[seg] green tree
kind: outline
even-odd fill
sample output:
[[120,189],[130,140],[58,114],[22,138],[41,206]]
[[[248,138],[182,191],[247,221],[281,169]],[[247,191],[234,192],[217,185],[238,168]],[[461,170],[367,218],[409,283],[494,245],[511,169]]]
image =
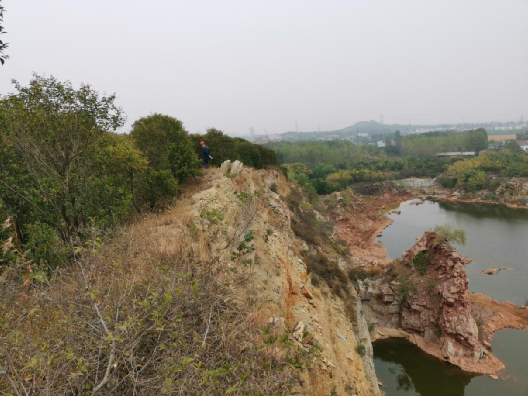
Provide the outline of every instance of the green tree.
[[183,127],[182,122],[170,116],[159,114],[153,114],[146,117],[142,117],[133,124],[131,134],[137,146],[146,157],[151,168],[156,171],[167,170],[171,171],[173,175],[180,183],[185,181],[190,177],[200,175],[201,162],[199,157],[193,149],[192,141]]
[[205,135],[193,135],[192,138],[194,142],[194,146],[197,153],[201,156],[201,148],[199,144],[200,141],[204,141],[211,150],[214,158],[214,164],[219,165],[228,160],[234,161],[234,160],[238,159],[238,151],[237,149],[238,141],[226,135],[221,131],[214,128],[210,128]]
[[262,168],[262,162],[261,151],[259,150],[259,146],[252,143],[248,141],[241,139],[236,139],[238,144],[237,145],[237,157],[240,161],[249,166],[256,168]]
[[514,140],[510,140],[506,142],[505,147],[508,150],[512,153],[518,153],[522,152],[522,149],[518,143]]
[[[8,44],[3,42],[4,41],[0,40],[0,62],[2,65],[4,64],[6,59],[8,59],[8,55],[5,55],[4,52],[8,47]],[[6,33],[4,28],[3,25],[3,14],[5,10],[3,6],[1,4],[0,7],[0,35]]]
[[[90,177],[88,164],[100,139],[105,132],[114,130],[123,124],[122,110],[114,105],[115,95],[101,96],[85,83],[75,90],[70,82],[62,83],[52,77],[47,78],[35,74],[27,88],[15,81],[16,94],[11,94],[3,98],[0,104],[0,126],[3,139],[12,151],[10,159],[6,159],[12,171],[2,182],[7,200],[16,196],[22,202],[39,212],[51,226],[59,231],[64,241],[68,241],[72,231],[78,228],[82,210],[78,204],[80,185]],[[23,185],[12,176],[19,174],[24,178]]]
[[471,172],[466,182],[466,188],[470,191],[475,191],[480,190],[486,187],[487,185],[487,180],[485,172],[481,170],[476,170],[478,171]]

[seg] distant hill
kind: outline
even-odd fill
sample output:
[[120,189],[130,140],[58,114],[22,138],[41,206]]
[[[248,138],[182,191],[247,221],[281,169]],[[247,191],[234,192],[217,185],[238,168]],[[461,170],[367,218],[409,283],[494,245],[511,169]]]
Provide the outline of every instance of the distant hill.
[[319,132],[295,132],[291,131],[281,134],[280,135],[282,139],[287,141],[310,140],[322,139],[334,137],[339,137],[341,138],[350,136],[354,136],[359,133],[366,133],[370,135],[376,134],[393,132],[399,130],[403,133],[407,133],[411,127],[404,125],[385,125],[372,120],[370,121],[361,121],[343,129]]

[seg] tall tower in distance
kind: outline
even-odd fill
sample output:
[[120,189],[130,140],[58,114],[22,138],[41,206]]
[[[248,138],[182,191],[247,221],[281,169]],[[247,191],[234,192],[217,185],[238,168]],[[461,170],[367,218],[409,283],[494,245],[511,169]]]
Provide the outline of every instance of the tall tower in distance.
[[250,135],[250,140],[253,141],[254,141],[254,127],[250,127],[249,129]]
[[384,122],[384,115],[382,114],[380,114],[380,123],[383,124]]

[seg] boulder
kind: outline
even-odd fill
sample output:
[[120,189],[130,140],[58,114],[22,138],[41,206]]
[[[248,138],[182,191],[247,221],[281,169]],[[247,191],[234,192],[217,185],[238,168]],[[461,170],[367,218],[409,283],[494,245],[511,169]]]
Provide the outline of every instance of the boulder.
[[232,163],[230,171],[231,174],[235,174],[237,175],[241,173],[243,169],[243,163],[237,160],[236,161]]
[[227,160],[223,162],[220,167],[220,170],[222,174],[229,173],[231,168],[231,161],[229,160]]
[[243,169],[243,163],[238,160],[231,162],[230,160],[226,160],[221,164],[220,169],[223,174],[229,173],[233,175],[237,175],[241,173]]

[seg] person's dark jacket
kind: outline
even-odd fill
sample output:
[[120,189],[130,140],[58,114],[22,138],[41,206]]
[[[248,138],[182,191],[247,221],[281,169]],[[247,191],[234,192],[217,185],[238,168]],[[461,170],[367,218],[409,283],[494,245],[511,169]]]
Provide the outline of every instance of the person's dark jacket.
[[208,146],[204,145],[203,147],[202,145],[202,149],[203,159],[207,162],[211,153],[211,151]]

